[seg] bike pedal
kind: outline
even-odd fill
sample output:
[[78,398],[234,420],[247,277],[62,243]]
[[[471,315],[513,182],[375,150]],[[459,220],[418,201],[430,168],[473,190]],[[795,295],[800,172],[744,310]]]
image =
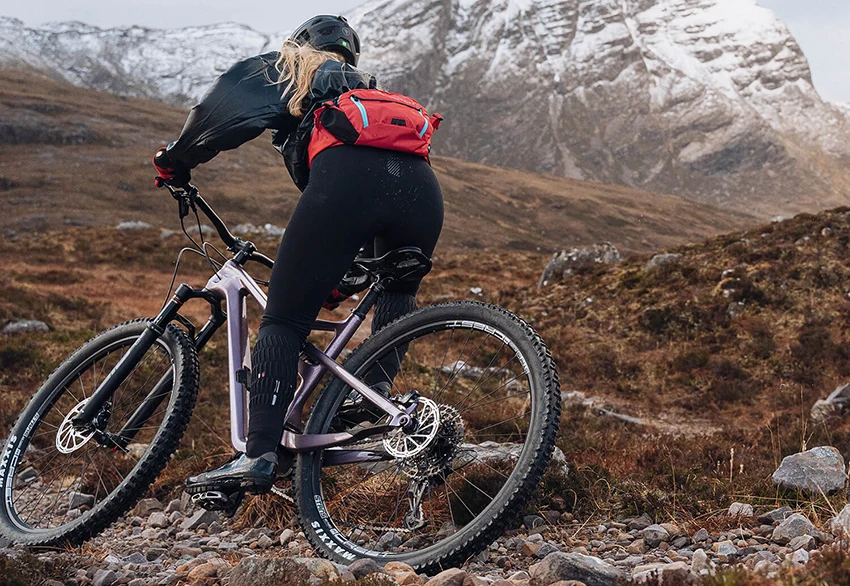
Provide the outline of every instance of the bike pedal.
[[193,503],[209,511],[218,511],[222,512],[229,517],[234,515],[245,495],[245,491],[237,491],[228,495],[220,491],[208,491],[192,495],[191,499]]

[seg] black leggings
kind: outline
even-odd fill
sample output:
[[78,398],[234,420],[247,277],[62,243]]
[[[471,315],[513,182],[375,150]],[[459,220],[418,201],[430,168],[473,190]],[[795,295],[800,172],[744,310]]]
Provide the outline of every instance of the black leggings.
[[[322,152],[314,159],[309,182],[292,215],[279,248],[268,291],[268,302],[252,357],[252,374],[249,408],[249,428],[246,453],[252,458],[275,450],[281,439],[285,414],[296,388],[298,355],[325,300],[349,268],[362,245],[373,240],[376,256],[405,245],[419,247],[428,257],[432,254],[442,228],[443,214],[442,193],[433,171],[423,158],[412,155],[357,146],[338,146]],[[419,282],[406,282],[390,287],[376,305],[372,327],[373,331],[414,309]]]

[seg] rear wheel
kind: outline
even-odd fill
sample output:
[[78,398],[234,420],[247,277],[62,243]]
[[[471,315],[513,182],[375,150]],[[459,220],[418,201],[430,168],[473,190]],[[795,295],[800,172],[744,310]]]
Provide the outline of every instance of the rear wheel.
[[[191,415],[198,390],[199,367],[195,346],[184,331],[172,325],[159,337],[99,413],[96,433],[79,432],[69,423],[87,399],[147,327],[147,319],[119,325],[98,335],[80,348],[51,375],[22,412],[7,439],[0,462],[0,490],[3,494],[0,509],[0,534],[20,544],[33,545],[78,544],[102,530],[135,504],[161,471],[176,448]],[[118,447],[108,439],[115,438],[148,395],[156,397],[155,407],[126,446]],[[152,392],[160,380],[166,381],[156,393]]]
[[[417,429],[405,433],[400,430],[359,443],[356,448],[381,457],[381,461],[338,465],[324,464],[332,450],[302,454],[296,467],[297,501],[303,530],[319,553],[345,563],[361,556],[382,561],[402,561],[425,573],[459,563],[489,545],[525,506],[550,460],[561,412],[557,371],[545,344],[528,324],[505,310],[481,303],[457,302],[424,308],[394,322],[365,341],[346,361],[346,369],[378,389],[391,383],[395,400],[418,394]],[[380,413],[363,413],[364,406],[341,380],[333,379],[321,394],[307,425],[307,433],[325,433],[385,422]]]

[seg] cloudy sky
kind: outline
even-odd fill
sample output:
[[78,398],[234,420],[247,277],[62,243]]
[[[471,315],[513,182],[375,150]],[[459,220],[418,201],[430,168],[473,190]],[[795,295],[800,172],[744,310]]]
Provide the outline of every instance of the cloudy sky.
[[[77,20],[104,27],[133,24],[167,28],[230,21],[237,21],[267,32],[289,30],[319,10],[330,13],[342,12],[359,4],[361,0],[323,0],[319,2],[295,2],[291,0],[203,0],[72,0],[30,0],[25,2],[6,3],[0,10],[0,14],[20,18],[28,24],[39,24],[50,21]],[[816,86],[825,99],[850,103],[850,0],[757,0],[760,5],[773,9],[785,22],[798,41],[810,61]]]

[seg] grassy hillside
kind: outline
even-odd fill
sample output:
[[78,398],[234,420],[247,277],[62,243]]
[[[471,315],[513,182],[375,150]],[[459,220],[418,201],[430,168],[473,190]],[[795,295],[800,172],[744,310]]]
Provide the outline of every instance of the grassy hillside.
[[[156,226],[174,228],[176,221],[173,202],[152,187],[151,155],[160,146],[176,138],[188,112],[161,103],[117,97],[21,73],[0,71],[0,196],[4,211],[0,220],[0,233],[24,233],[68,226],[103,226],[126,220],[144,220]],[[622,187],[519,172],[435,157],[434,164],[444,190],[447,210],[442,249],[508,249],[550,252],[571,245],[607,240],[628,251],[647,251],[688,242],[755,223],[754,218],[667,195],[643,192]],[[298,197],[277,153],[263,137],[235,151],[226,153],[194,172],[195,182],[229,221],[285,225]]]

